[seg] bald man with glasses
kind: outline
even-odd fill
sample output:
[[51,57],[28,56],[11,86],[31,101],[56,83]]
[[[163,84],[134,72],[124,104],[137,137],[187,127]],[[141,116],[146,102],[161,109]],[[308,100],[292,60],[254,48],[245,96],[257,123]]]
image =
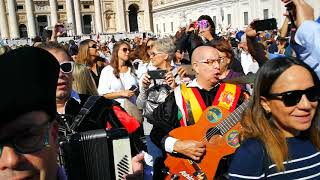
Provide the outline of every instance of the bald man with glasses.
[[[175,89],[166,99],[164,103],[159,105],[153,112],[154,121],[153,122],[153,128],[151,132],[151,138],[154,143],[164,151],[168,153],[178,153],[197,161],[203,156],[206,150],[205,143],[193,140],[182,140],[169,136],[169,132],[176,128],[196,124],[205,108],[212,105],[213,105],[214,100],[220,97],[221,94],[217,95],[219,90],[223,92],[222,86],[219,81],[220,71],[220,63],[221,59],[219,56],[218,52],[215,48],[208,46],[200,46],[193,51],[192,58],[192,67],[196,74],[196,78],[190,83],[188,85],[182,84]],[[233,106],[237,106],[243,102],[244,98],[241,89],[238,85],[234,85],[235,89],[239,92],[239,97],[234,97]],[[194,110],[193,108],[200,107],[201,103],[203,107],[196,110],[198,115],[193,114]],[[190,99],[191,96],[196,98],[187,102],[186,99]],[[189,92],[194,94],[190,95],[186,96]],[[159,172],[155,172],[157,177]]]

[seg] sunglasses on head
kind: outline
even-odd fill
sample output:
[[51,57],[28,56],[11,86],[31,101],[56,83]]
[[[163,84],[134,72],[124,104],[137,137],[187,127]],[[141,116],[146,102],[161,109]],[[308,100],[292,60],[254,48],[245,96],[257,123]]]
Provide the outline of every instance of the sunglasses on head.
[[130,49],[128,48],[123,48],[122,50],[125,54],[128,50],[130,53]]
[[66,62],[60,63],[60,70],[64,73],[71,73],[73,70],[73,62],[71,61]]
[[97,44],[92,44],[94,45],[89,46],[89,48],[97,48]]
[[320,91],[319,87],[315,86],[314,86],[304,90],[297,90],[289,91],[281,93],[270,93],[268,97],[269,100],[272,99],[282,100],[286,107],[293,106],[299,103],[301,99],[303,94],[305,94],[307,98],[310,102],[314,102],[319,100],[320,98]]

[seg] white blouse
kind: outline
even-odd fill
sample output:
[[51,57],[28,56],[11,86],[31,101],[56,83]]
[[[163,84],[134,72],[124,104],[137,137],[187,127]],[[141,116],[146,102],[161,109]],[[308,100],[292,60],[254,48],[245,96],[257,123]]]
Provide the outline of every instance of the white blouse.
[[[113,73],[113,68],[109,65],[105,67],[104,67],[101,73],[99,82],[98,91],[99,95],[103,95],[109,93],[118,92],[123,90],[127,90],[131,88],[133,84],[134,85],[138,87],[138,81],[136,76],[132,73],[131,72],[131,68],[128,68],[128,71],[124,73],[119,73],[120,79],[116,78],[114,74]],[[122,98],[117,98],[114,100],[118,101],[121,105],[123,108],[124,99]],[[135,103],[135,101],[136,97],[131,97],[130,100],[131,102]]]

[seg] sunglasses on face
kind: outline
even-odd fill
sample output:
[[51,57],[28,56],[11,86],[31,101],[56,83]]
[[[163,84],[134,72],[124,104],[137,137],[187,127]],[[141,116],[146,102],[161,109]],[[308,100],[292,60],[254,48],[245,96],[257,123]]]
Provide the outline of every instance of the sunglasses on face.
[[60,63],[60,69],[62,72],[67,74],[72,72],[73,70],[73,62],[71,61],[67,62]]
[[94,45],[89,46],[89,48],[93,48],[96,49],[97,48],[97,44],[92,44]]
[[299,103],[303,95],[305,94],[307,98],[310,102],[314,102],[319,100],[320,98],[320,90],[318,87],[314,86],[304,90],[297,90],[289,91],[281,93],[273,93],[269,94],[268,99],[275,99],[283,101],[284,105],[288,107],[296,105]]
[[28,154],[37,152],[46,147],[49,147],[49,134],[50,124],[51,123],[47,122],[45,124],[38,126],[40,127],[35,127],[27,131],[5,140],[0,140],[0,158],[2,154],[2,151],[5,145],[10,145],[15,151],[16,152],[22,154]]
[[130,53],[130,49],[128,48],[124,48],[121,50],[125,53],[129,51]]

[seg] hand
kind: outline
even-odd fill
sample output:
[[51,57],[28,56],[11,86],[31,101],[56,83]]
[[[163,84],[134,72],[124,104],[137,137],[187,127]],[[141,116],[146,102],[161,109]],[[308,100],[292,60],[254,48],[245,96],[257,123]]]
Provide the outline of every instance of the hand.
[[246,35],[249,37],[256,37],[257,35],[257,33],[255,29],[253,29],[251,25],[248,25],[245,31]]
[[175,80],[173,76],[173,73],[170,71],[166,73],[165,78],[166,83],[172,88],[170,89],[173,89],[177,86]]
[[[314,20],[314,9],[307,3],[303,0],[293,0],[294,5],[295,3],[296,9],[296,24],[298,28],[304,21],[309,20]],[[283,0],[283,2],[288,2],[288,0]]]
[[204,154],[205,150],[205,145],[204,143],[192,140],[178,140],[174,145],[174,151],[178,152],[179,153],[189,157],[196,161],[199,160],[200,160],[201,156]]
[[197,30],[194,26],[196,22],[195,20],[194,22],[190,23],[188,27],[186,28],[186,32],[191,32]]
[[150,76],[146,73],[145,73],[142,80],[143,87],[146,89],[150,86],[151,82],[150,80]]
[[121,96],[124,97],[128,98],[134,95],[134,91],[128,90],[125,90],[121,91]]
[[177,72],[181,79],[185,77],[186,73],[186,70],[182,67],[181,66],[177,68]]
[[201,35],[209,41],[210,41],[214,38],[213,37],[210,31],[209,26],[208,28],[202,29],[200,29],[199,34]]
[[138,154],[132,158],[132,166],[133,174],[132,174],[127,175],[123,178],[127,180],[143,179],[143,172],[144,166],[143,168],[144,153],[140,153]]

